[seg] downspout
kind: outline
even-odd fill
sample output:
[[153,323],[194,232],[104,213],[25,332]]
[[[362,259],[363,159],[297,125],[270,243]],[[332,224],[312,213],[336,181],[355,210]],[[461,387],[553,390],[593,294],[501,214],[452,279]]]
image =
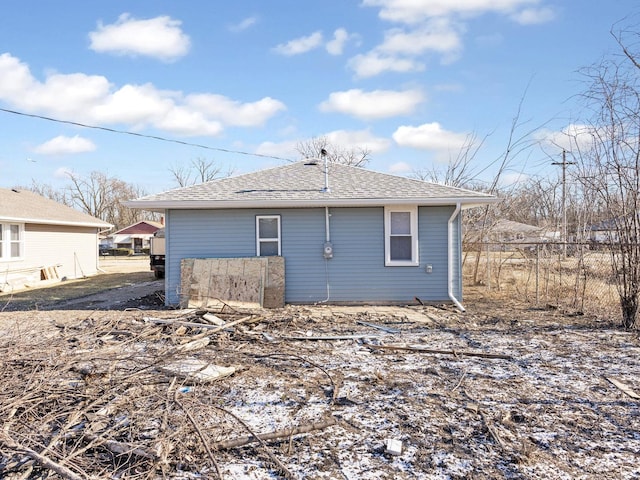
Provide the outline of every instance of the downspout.
[[451,300],[460,311],[465,312],[465,309],[461,303],[455,297],[453,291],[453,275],[454,265],[453,236],[453,223],[455,219],[459,214],[461,210],[461,204],[458,202],[454,211],[448,221],[448,295]]

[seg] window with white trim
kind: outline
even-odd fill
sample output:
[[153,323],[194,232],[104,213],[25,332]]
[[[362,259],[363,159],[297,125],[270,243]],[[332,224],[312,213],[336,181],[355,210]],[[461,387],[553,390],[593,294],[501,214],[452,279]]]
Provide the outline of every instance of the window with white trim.
[[0,259],[6,260],[9,259],[18,259],[23,257],[24,245],[24,226],[21,224],[0,224]]
[[415,206],[404,207],[398,206],[384,208],[385,220],[385,266],[419,266],[418,251],[418,222],[417,218],[418,210]]
[[281,240],[280,217],[279,215],[270,215],[268,216],[256,216],[256,244],[257,256],[281,256]]

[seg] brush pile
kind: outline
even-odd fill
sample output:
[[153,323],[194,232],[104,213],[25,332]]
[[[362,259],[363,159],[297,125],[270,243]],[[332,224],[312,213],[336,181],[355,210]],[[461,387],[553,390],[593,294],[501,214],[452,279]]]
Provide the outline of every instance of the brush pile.
[[220,479],[539,478],[638,478],[640,447],[640,344],[637,333],[619,331],[592,319],[563,317],[560,311],[489,310],[483,309],[461,314],[448,307],[292,307],[271,311],[61,311],[0,313],[0,477],[6,479],[179,479],[202,478]]

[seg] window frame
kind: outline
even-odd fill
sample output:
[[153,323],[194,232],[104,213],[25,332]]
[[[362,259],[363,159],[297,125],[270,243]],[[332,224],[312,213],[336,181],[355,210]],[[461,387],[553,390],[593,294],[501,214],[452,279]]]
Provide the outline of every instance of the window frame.
[[[8,223],[2,222],[0,225],[0,261],[6,262],[7,261],[16,261],[23,260],[25,253],[24,224],[18,223]],[[18,231],[18,240],[14,240],[12,237],[12,227],[17,227]],[[12,246],[18,244],[19,255],[15,256],[12,255]]]
[[[262,243],[273,242],[277,242],[277,256],[281,256],[281,215],[256,215],[256,227],[255,231],[256,241],[256,257],[267,256],[275,256],[273,255],[260,255],[261,250],[260,248]],[[271,220],[273,219],[277,220],[277,237],[273,237],[263,238],[260,237],[260,219]]]
[[[385,248],[385,266],[393,267],[398,266],[402,267],[409,266],[415,267],[419,266],[419,250],[418,227],[418,207],[414,205],[401,205],[397,206],[384,206]],[[391,260],[391,238],[394,236],[408,236],[406,235],[392,235],[391,230],[391,213],[410,213],[410,228],[411,246],[411,260]]]

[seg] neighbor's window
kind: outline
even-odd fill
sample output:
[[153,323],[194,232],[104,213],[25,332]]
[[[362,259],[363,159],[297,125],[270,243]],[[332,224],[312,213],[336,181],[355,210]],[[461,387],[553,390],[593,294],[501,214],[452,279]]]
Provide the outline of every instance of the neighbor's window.
[[20,224],[0,224],[0,258],[7,259],[12,259],[21,258],[23,254],[24,245],[23,247],[24,227]]
[[417,207],[385,207],[385,266],[419,266],[418,253],[417,212]]
[[257,256],[281,256],[280,224],[280,215],[274,215],[272,216],[256,216],[256,223]]

